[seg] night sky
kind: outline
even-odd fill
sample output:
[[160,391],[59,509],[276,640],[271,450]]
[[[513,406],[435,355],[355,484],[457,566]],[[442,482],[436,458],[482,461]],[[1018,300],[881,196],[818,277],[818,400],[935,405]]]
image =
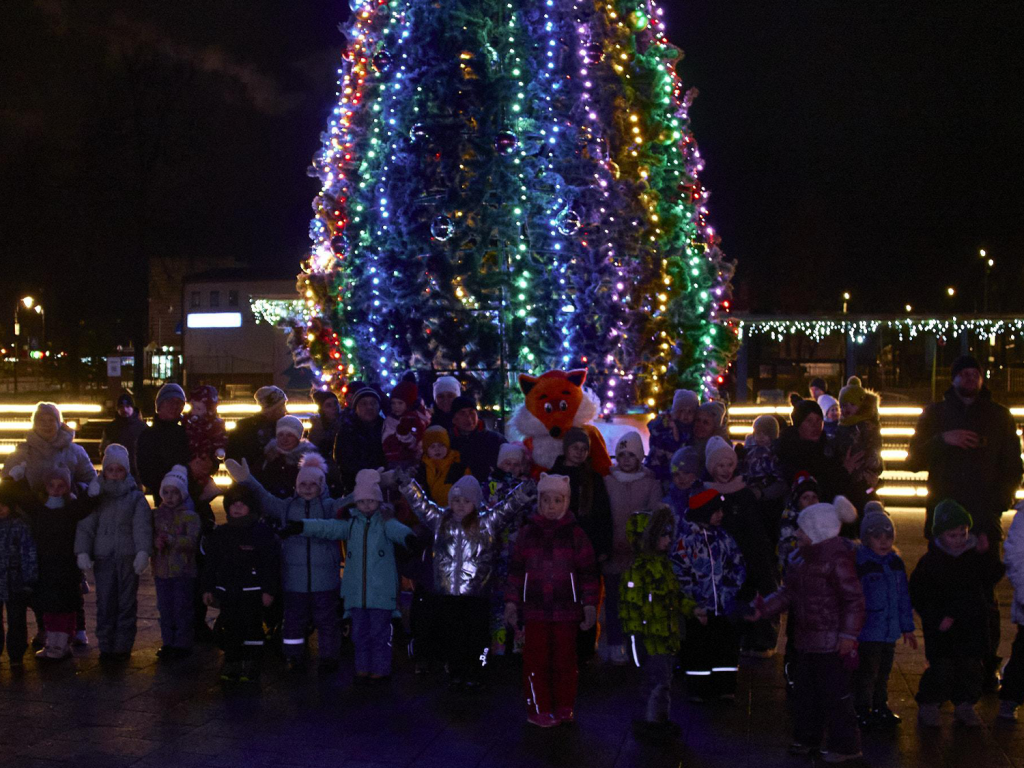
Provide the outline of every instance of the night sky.
[[[664,1],[671,39],[687,52],[679,72],[701,92],[690,113],[707,164],[703,181],[711,190],[710,215],[728,253],[738,260],[737,306],[757,312],[835,312],[845,289],[853,293],[852,312],[902,312],[906,302],[921,311],[970,311],[981,299],[982,266],[976,250],[983,246],[997,262],[991,280],[991,309],[1024,313],[1024,4],[1017,2],[952,2],[792,0],[781,2]],[[280,275],[298,271],[317,183],[305,175],[333,100],[347,2],[318,0],[177,0],[161,3],[130,0],[6,0],[0,30],[0,302],[5,306],[26,291],[44,295],[56,327],[144,317],[146,254],[230,255]],[[954,302],[944,294],[948,284],[960,289]]]

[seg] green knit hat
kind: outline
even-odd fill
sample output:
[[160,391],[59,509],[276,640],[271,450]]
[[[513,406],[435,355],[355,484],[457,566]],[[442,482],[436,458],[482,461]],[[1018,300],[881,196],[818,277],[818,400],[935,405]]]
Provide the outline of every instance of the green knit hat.
[[973,521],[971,516],[962,505],[951,499],[945,499],[938,504],[933,513],[932,534],[935,538],[948,531],[965,525],[969,529],[973,527]]

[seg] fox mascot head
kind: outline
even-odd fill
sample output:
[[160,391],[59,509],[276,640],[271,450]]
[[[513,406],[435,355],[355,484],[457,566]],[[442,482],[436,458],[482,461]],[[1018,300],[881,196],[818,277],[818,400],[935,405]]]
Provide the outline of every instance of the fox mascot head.
[[595,395],[583,389],[587,370],[567,371],[549,371],[538,377],[521,374],[518,381],[526,399],[512,417],[510,425],[524,436],[524,442],[530,450],[536,470],[551,468],[562,453],[562,438],[571,427],[583,428],[590,437],[592,466],[603,476],[609,471],[611,464],[606,445],[600,432],[590,423],[598,414],[599,404]]

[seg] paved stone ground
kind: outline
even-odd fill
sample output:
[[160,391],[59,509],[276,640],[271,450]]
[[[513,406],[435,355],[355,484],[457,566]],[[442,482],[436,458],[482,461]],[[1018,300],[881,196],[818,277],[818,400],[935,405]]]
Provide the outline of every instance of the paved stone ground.
[[[99,668],[96,648],[77,651],[76,660],[45,669],[28,659],[23,673],[13,676],[5,658],[0,669],[0,764],[29,768],[60,765],[151,768],[338,766],[349,768],[397,766],[510,768],[551,765],[602,768],[634,766],[749,766],[759,768],[808,765],[809,759],[788,757],[789,724],[779,658],[745,663],[736,705],[693,706],[677,686],[672,716],[684,729],[677,745],[658,748],[636,744],[628,727],[637,706],[637,673],[630,668],[596,667],[582,675],[577,726],[541,731],[525,726],[515,668],[497,669],[491,690],[474,696],[449,693],[439,676],[415,677],[407,660],[399,659],[393,681],[387,689],[351,688],[351,658],[334,678],[321,680],[313,672],[302,678],[285,675],[277,658],[271,660],[259,686],[225,686],[218,681],[219,652],[205,646],[191,659],[168,666],[154,658],[159,641],[153,585],[147,574],[140,597],[139,638],[130,664],[117,672]],[[891,734],[867,734],[864,763],[875,766],[962,766],[967,767],[1024,766],[1024,726],[993,724],[997,701],[988,695],[979,707],[988,725],[974,733],[948,723],[938,732],[918,731],[913,693],[924,666],[923,652],[899,651],[891,685],[891,704],[905,723]],[[921,512],[896,512],[901,547],[911,566],[924,549],[917,541]],[[1014,628],[1005,620],[1003,649],[1008,649]],[[87,597],[88,627],[94,626],[93,596]],[[1004,584],[1000,600],[1008,607],[1010,595]]]

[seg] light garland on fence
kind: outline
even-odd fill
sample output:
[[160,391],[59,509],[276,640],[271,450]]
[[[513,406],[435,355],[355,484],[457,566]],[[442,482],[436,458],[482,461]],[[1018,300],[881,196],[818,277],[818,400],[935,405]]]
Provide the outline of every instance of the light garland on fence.
[[929,334],[945,337],[955,337],[967,331],[983,337],[1008,333],[1024,332],[1024,317],[1004,318],[966,318],[953,316],[948,318],[917,318],[907,317],[888,319],[869,319],[771,320],[737,320],[741,329],[741,335],[766,335],[775,341],[781,341],[788,336],[801,333],[817,343],[835,333],[846,335],[858,343],[863,343],[866,336],[883,330],[896,333],[901,341],[907,338],[913,339],[922,334]]

